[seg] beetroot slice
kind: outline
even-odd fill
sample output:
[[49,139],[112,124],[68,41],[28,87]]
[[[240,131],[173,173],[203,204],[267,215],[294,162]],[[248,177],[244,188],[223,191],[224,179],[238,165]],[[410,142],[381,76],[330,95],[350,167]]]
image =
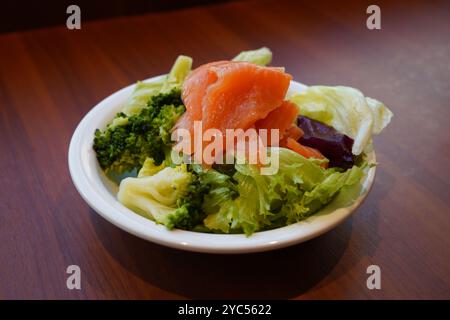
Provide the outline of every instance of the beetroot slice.
[[354,158],[352,152],[351,152],[354,140],[346,135],[338,132],[333,128],[320,122],[300,115],[297,119],[297,125],[303,130],[304,134],[298,141],[303,145],[314,148],[320,151],[325,157],[329,159],[329,167],[339,167],[345,169],[351,168],[354,163]]

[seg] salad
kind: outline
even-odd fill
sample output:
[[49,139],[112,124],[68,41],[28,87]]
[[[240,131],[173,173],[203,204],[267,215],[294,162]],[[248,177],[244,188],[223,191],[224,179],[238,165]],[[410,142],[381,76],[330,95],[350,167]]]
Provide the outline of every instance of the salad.
[[372,164],[366,161],[372,147],[372,136],[381,132],[389,123],[393,114],[382,102],[365,96],[357,89],[341,86],[311,86],[301,92],[291,93],[289,89],[292,77],[284,68],[268,66],[272,59],[272,53],[267,47],[256,50],[242,52],[233,59],[213,62],[192,69],[192,58],[179,55],[168,74],[149,82],[138,82],[132,94],[115,117],[104,129],[95,131],[93,145],[100,167],[108,177],[119,185],[118,200],[132,211],[167,227],[202,232],[225,233],[244,233],[248,236],[255,232],[282,227],[305,219],[327,206],[337,195],[344,195],[354,186],[359,184]]

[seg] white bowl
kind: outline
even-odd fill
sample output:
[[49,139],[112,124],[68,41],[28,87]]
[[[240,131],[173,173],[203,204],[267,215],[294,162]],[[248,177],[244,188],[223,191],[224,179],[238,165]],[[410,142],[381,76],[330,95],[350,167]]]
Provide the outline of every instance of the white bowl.
[[[68,159],[71,177],[78,191],[85,201],[98,213],[113,224],[126,231],[144,239],[163,245],[184,250],[213,253],[245,253],[272,250],[296,244],[318,236],[337,226],[355,211],[367,195],[373,182],[375,174],[375,167],[371,168],[363,179],[360,189],[356,191],[353,203],[344,205],[337,199],[316,214],[305,220],[285,227],[256,233],[248,237],[242,234],[234,234],[230,235],[201,233],[181,230],[169,230],[164,226],[160,225],[133,212],[118,202],[116,196],[118,187],[105,176],[98,164],[95,153],[92,147],[94,132],[96,128],[104,129],[107,123],[114,117],[133,90],[134,84],[114,93],[95,106],[81,121],[73,134],[70,145]],[[288,95],[304,90],[307,86],[291,80]],[[369,157],[370,162],[375,162],[375,152],[370,152]],[[146,80],[146,82],[157,81],[161,76]]]

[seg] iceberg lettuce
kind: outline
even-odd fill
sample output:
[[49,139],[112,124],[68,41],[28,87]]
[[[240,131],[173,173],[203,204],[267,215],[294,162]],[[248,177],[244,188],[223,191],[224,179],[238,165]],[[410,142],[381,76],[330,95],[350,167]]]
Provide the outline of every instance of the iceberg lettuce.
[[272,57],[272,53],[269,48],[263,47],[257,50],[243,51],[231,60],[236,61],[241,61],[254,63],[263,66],[265,66],[271,63]]
[[303,92],[290,97],[289,100],[297,104],[300,110],[300,115],[319,121],[330,126],[354,139],[354,143],[352,148],[352,152],[355,156],[361,154],[371,141],[372,135],[378,134],[390,123],[393,113],[382,103],[374,99],[366,97],[358,90],[353,88],[341,86],[332,87],[326,86],[312,86]]

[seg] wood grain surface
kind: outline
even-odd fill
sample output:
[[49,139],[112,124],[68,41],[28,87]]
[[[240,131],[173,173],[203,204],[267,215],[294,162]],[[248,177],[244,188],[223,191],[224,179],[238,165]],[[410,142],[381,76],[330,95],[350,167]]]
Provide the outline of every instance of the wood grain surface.
[[[80,31],[69,31],[64,26],[0,35],[0,299],[119,299],[233,298],[366,299],[450,299],[450,36],[450,6],[448,1],[377,1],[382,13],[382,30],[367,30],[366,9],[371,2],[313,1],[278,1],[246,1],[83,23]],[[269,253],[224,256],[184,252],[149,243],[120,230],[96,214],[79,196],[70,179],[67,162],[68,143],[78,122],[98,102],[113,92],[137,80],[167,72],[178,53],[192,56],[196,65],[215,60],[229,58],[241,51],[268,45],[274,52],[274,65],[283,66],[299,81],[306,84],[347,85],[359,88],[367,95],[385,102],[395,114],[392,124],[374,140],[379,163],[375,184],[366,201],[351,218],[329,233],[303,244]],[[66,289],[67,265],[78,264],[82,272],[82,289],[73,291]],[[381,268],[382,290],[368,290],[366,268],[374,263]]]

